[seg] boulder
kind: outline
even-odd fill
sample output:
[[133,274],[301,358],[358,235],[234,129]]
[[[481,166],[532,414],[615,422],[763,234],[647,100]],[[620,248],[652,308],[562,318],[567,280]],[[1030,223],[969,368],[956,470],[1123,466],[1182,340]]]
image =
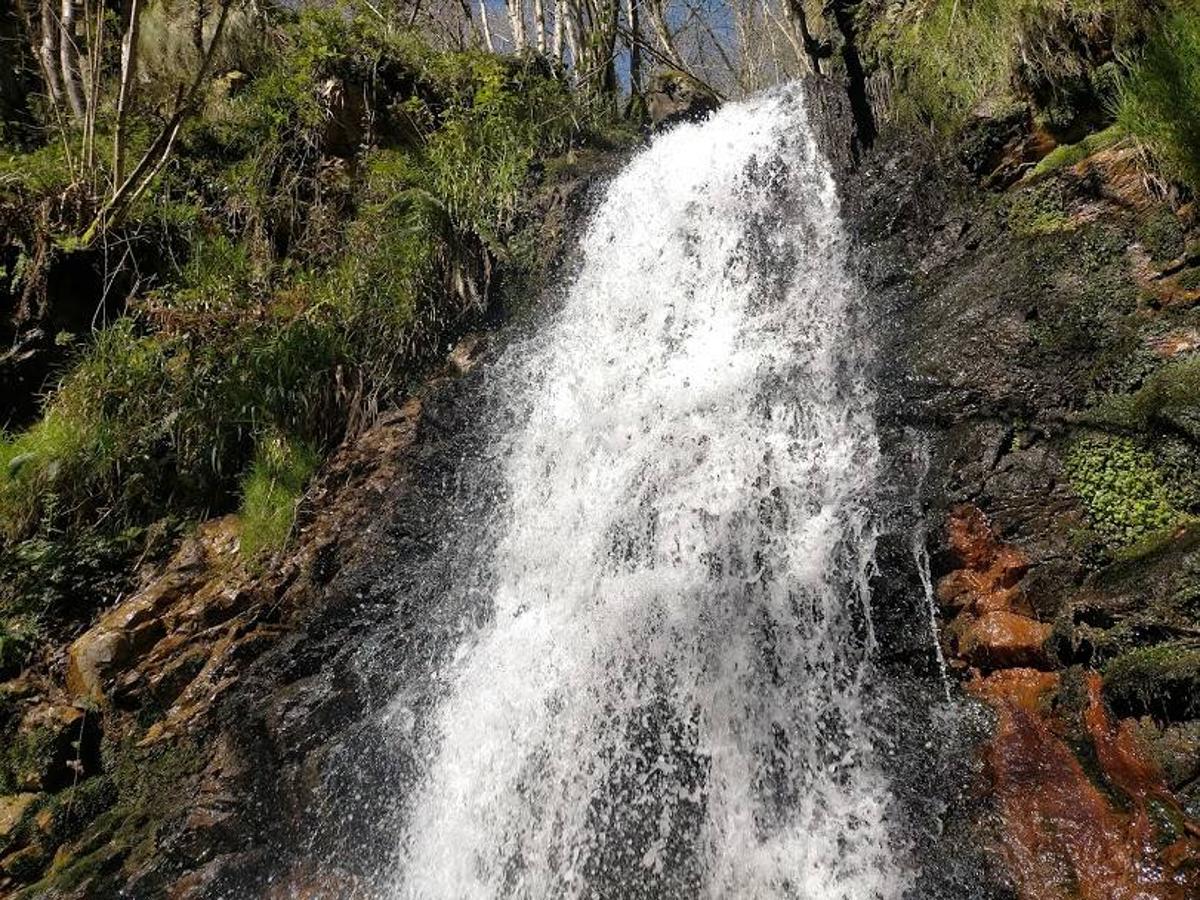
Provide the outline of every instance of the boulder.
[[720,106],[720,100],[712,90],[695,79],[681,72],[673,70],[655,74],[651,79],[645,95],[646,106],[653,128],[657,130],[684,121],[696,121],[704,119]]

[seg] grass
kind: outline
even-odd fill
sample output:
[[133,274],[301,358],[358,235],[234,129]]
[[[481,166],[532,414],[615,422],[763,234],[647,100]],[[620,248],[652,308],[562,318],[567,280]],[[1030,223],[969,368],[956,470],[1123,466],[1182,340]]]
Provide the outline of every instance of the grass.
[[1052,130],[1068,125],[1108,92],[1107,79],[1080,48],[1100,34],[1117,47],[1132,39],[1151,10],[1148,4],[1134,0],[931,0],[903,6],[892,14],[880,14],[865,40],[875,56],[891,68],[902,88],[897,98],[900,114],[926,121],[946,134],[959,130],[973,112],[1011,101],[1014,96],[1034,99]]
[[243,482],[240,512],[241,522],[241,551],[245,557],[253,559],[284,546],[291,529],[297,505],[307,482],[319,464],[319,456],[312,448],[277,434],[269,434],[260,440],[253,462]]
[[1172,3],[1170,12],[1153,30],[1144,50],[1134,58],[1132,68],[1122,87],[1117,118],[1121,126],[1148,146],[1165,174],[1186,184],[1195,190],[1200,190],[1200,122],[1195,113],[1200,106],[1200,8],[1193,3],[1177,0]]

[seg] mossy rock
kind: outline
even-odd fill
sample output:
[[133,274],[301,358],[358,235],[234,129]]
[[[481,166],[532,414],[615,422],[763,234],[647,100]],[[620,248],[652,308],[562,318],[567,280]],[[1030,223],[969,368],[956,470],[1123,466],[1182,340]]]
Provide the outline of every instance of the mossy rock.
[[1200,642],[1177,642],[1132,650],[1115,658],[1104,669],[1104,690],[1115,711],[1122,716],[1149,714],[1163,720],[1177,721],[1194,717],[1200,712]]
[[1177,216],[1169,207],[1163,206],[1157,208],[1139,223],[1136,232],[1137,239],[1154,264],[1162,266],[1170,263],[1182,256],[1186,249],[1184,229]]
[[1073,226],[1068,216],[1066,198],[1061,186],[1052,181],[1017,190],[1010,200],[1008,210],[1008,226],[1013,233],[1022,237],[1042,236],[1070,230]]

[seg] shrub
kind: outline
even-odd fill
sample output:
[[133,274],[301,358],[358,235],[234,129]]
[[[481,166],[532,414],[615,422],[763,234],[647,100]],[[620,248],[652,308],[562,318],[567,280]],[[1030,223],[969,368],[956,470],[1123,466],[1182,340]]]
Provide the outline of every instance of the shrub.
[[1137,56],[1132,69],[1121,90],[1118,120],[1123,127],[1148,145],[1166,174],[1200,190],[1200,121],[1195,113],[1200,107],[1200,9],[1194,3],[1175,1],[1169,14],[1151,33],[1151,37],[1143,51]]

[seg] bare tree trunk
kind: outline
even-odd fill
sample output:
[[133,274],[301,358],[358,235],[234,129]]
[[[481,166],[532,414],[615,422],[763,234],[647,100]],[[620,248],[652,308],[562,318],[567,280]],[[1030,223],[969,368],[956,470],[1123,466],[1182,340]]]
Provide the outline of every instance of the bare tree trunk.
[[200,64],[191,83],[185,87],[181,85],[176,95],[174,112],[129,175],[114,192],[112,197],[100,210],[82,238],[84,245],[91,244],[101,233],[122,220],[130,208],[145,192],[169,160],[179,133],[184,123],[197,107],[200,91],[206,79],[218,46],[222,40],[230,9],[234,0],[221,0],[219,16],[209,46],[203,49]]
[[561,66],[564,62],[564,27],[565,23],[564,0],[556,0],[555,4],[554,15],[553,36],[552,41],[554,58]]
[[101,92],[102,65],[104,50],[104,31],[106,8],[103,0],[84,0],[83,7],[87,54],[87,77],[84,85],[86,106],[84,120],[83,151],[83,162],[85,171],[93,180],[96,172],[96,124]]
[[129,104],[131,100],[136,76],[138,43],[142,7],[141,0],[129,0],[128,16],[122,41],[121,58],[121,72],[114,133],[113,166],[112,178],[114,191],[124,178],[126,126]]
[[60,25],[59,60],[65,95],[73,118],[77,120],[82,119],[84,112],[84,101],[81,87],[78,78],[78,48],[75,42],[74,30],[76,14],[74,0],[62,0],[61,4]]
[[508,11],[514,52],[519,52],[525,48],[526,44],[523,0],[507,0]]
[[657,36],[662,47],[664,54],[673,66],[681,71],[684,70],[684,65],[667,22],[664,7],[664,0],[648,0],[647,4],[651,25]]
[[53,104],[61,103],[63,95],[63,89],[60,71],[59,49],[60,35],[59,26],[52,5],[53,0],[41,0],[40,9],[41,32],[38,53],[46,84],[47,92]]
[[580,75],[583,65],[583,61],[581,57],[581,15],[579,5],[579,0],[565,0],[566,17],[565,24],[566,41],[571,58],[571,66],[577,79]]
[[803,5],[803,0],[784,0],[785,15],[798,31],[802,44],[804,55],[799,61],[807,63],[812,72],[822,74],[821,62],[822,50],[821,42],[815,39],[809,29],[806,12]]
[[486,48],[490,53],[494,53],[495,49],[487,13],[486,0],[479,0],[480,16],[480,27]]
[[629,32],[627,38],[630,57],[630,85],[632,94],[637,97],[642,93],[641,74],[641,53],[639,15],[639,0],[626,0],[626,13]]
[[547,48],[546,21],[545,16],[544,0],[534,0],[534,18],[536,46],[539,55],[545,55]]

